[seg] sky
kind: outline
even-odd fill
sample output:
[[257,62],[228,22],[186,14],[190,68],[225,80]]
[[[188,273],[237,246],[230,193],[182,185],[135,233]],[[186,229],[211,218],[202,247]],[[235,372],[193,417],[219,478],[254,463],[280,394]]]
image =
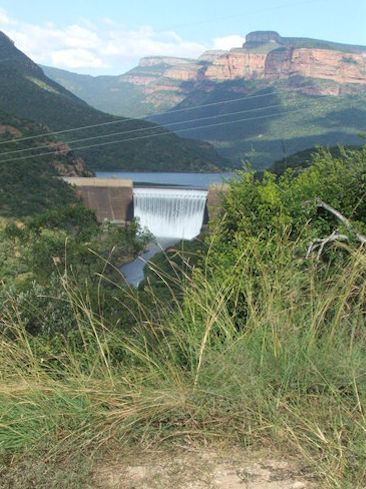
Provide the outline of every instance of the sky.
[[285,36],[311,37],[346,43],[366,45],[366,0],[155,0],[64,0],[57,2],[46,0],[0,0],[0,29],[15,41],[16,46],[38,63],[57,67],[75,72],[95,75],[123,73],[137,65],[139,59],[144,56],[163,56],[196,57],[208,49],[227,49],[242,46],[246,33],[257,30],[274,30]]

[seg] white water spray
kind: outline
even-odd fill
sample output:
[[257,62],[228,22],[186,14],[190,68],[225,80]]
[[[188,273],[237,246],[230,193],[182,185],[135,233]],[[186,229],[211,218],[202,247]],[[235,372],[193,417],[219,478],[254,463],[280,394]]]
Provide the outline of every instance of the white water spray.
[[142,228],[147,228],[156,238],[163,238],[192,239],[200,233],[203,222],[207,196],[207,191],[198,190],[178,189],[152,188],[135,188],[133,191],[134,203],[134,217],[138,218]]

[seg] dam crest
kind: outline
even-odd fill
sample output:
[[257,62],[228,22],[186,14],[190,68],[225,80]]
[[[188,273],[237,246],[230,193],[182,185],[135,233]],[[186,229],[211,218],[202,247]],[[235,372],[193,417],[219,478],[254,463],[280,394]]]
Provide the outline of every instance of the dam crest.
[[64,177],[63,180],[73,186],[75,191],[86,207],[94,211],[99,222],[107,221],[118,224],[124,224],[130,221],[136,216],[139,220],[141,226],[149,229],[151,233],[160,238],[191,239],[199,234],[203,223],[206,223],[215,217],[221,205],[222,193],[225,189],[225,184],[210,184],[208,190],[204,190],[176,187],[134,187],[133,181],[116,178]]

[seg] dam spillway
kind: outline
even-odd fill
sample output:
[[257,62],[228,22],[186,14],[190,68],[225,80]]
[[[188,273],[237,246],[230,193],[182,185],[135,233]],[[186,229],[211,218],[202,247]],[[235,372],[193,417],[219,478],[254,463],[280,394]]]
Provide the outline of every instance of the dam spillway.
[[188,240],[192,239],[200,233],[203,223],[208,192],[204,190],[161,188],[133,188],[134,217],[138,219],[141,227],[146,228],[157,238],[178,239],[184,239]]

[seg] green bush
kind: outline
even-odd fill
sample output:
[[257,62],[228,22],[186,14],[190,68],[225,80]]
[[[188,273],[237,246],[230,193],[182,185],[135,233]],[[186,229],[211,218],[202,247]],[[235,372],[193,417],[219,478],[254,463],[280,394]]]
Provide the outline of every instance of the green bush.
[[[106,270],[84,269],[81,233],[76,223],[66,231],[65,225],[45,227],[41,217],[22,230],[12,227],[4,239],[22,251],[25,245],[36,254],[54,253],[66,235],[70,241],[72,269],[64,261],[51,281],[37,271],[40,262],[25,253],[26,272],[37,278],[37,285],[24,281],[22,295],[15,280],[3,290],[0,343],[1,396],[0,409],[0,448],[6,457],[29,457],[30,451],[60,458],[65,451],[87,453],[90,447],[129,444],[145,445],[188,436],[211,441],[219,439],[252,447],[274,446],[287,454],[297,455],[308,465],[318,487],[330,489],[362,489],[365,485],[366,334],[364,323],[366,308],[366,264],[364,248],[359,246],[356,234],[364,229],[366,152],[345,152],[336,158],[325,152],[318,155],[313,166],[299,175],[289,172],[280,178],[268,173],[258,180],[252,173],[243,173],[231,183],[224,198],[222,217],[214,223],[206,242],[207,248],[187,271],[184,253],[180,259],[183,266],[178,298],[173,280],[165,293],[143,302],[144,294],[112,282]],[[310,241],[331,233],[337,227],[350,236],[348,242],[330,242],[319,257],[305,255]],[[346,226],[316,204],[320,198],[350,219]],[[126,243],[138,248],[134,226],[125,235]],[[94,243],[104,243],[105,230],[99,230]],[[166,263],[159,258],[155,265],[167,273]],[[179,263],[176,255],[170,263]]]

